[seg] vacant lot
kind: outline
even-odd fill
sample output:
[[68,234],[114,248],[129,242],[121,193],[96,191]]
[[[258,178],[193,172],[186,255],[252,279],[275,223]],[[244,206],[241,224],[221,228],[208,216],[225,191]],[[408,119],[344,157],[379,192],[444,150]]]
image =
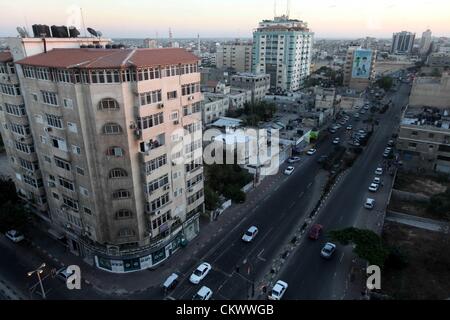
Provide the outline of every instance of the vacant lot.
[[398,247],[405,253],[408,263],[406,267],[402,269],[385,268],[382,272],[382,292],[396,299],[446,299],[450,298],[450,235],[446,234],[428,231],[391,222],[386,222],[383,231],[383,239],[388,245]]
[[428,176],[422,175],[418,175],[411,173],[401,172],[399,171],[397,175],[396,181],[393,188],[400,190],[420,194],[427,196],[431,196],[437,194],[442,193],[446,191],[447,187],[450,187],[450,182],[443,179],[439,179],[435,177]]

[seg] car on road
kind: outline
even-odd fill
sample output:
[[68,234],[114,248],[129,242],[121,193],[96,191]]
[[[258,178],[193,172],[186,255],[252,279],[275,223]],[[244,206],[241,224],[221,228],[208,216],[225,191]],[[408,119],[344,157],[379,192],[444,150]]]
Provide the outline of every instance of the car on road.
[[346,130],[352,130],[353,128],[353,126],[352,125],[348,125],[346,128]]
[[373,182],[373,183],[377,184],[381,184],[381,178],[379,177],[374,177]]
[[5,235],[6,237],[15,243],[17,243],[24,240],[24,235],[18,231],[16,230],[10,230],[5,233]]
[[300,161],[301,159],[300,157],[296,156],[292,157],[290,157],[287,162],[290,163],[295,163]]
[[255,226],[251,226],[244,234],[242,237],[242,239],[243,241],[248,243],[252,241],[256,236],[258,233],[258,228]]
[[365,110],[361,110],[360,113],[361,114],[365,114],[367,112]]
[[369,198],[367,198],[365,203],[364,206],[367,209],[373,209],[375,205],[375,199]]
[[340,138],[338,137],[333,140],[333,144],[339,144],[340,142]]
[[162,287],[164,291],[168,291],[174,289],[178,283],[179,278],[178,274],[174,273],[172,273],[165,281],[162,286]]
[[387,147],[393,147],[394,145],[394,140],[390,139],[392,140],[389,140],[387,145],[389,146]]
[[317,150],[313,148],[311,149],[310,149],[307,151],[307,155],[314,155],[315,154]]
[[202,286],[193,297],[192,301],[193,300],[210,300],[212,296],[212,290],[209,288],[205,286]]
[[212,268],[210,264],[203,261],[191,275],[189,281],[194,284],[198,284],[202,279],[204,279],[209,272]]
[[289,166],[284,170],[284,174],[287,175],[291,175],[293,172],[295,168],[291,166]]
[[329,132],[333,134],[337,132],[336,129],[331,128],[330,127]]
[[383,169],[380,167],[379,167],[375,170],[375,174],[378,175],[382,175],[383,173]]
[[365,105],[364,108],[365,110],[369,110],[370,106],[369,105]]
[[323,226],[319,224],[314,224],[311,228],[309,232],[309,238],[313,240],[317,240],[320,236],[321,233],[323,229]]
[[271,300],[281,300],[282,297],[285,293],[288,287],[288,284],[285,282],[281,280],[278,280],[275,285],[274,285],[270,294],[268,298]]
[[377,192],[379,188],[379,184],[374,183],[371,183],[370,187],[369,185],[369,191],[373,192]]
[[355,141],[351,141],[350,144],[356,147],[359,147],[361,145],[359,140],[353,140]]
[[336,249],[336,245],[330,242],[327,242],[324,246],[321,251],[321,256],[324,258],[331,258]]
[[56,277],[65,282],[67,282],[68,278],[74,273],[69,273],[67,269],[67,267],[63,267],[56,271]]

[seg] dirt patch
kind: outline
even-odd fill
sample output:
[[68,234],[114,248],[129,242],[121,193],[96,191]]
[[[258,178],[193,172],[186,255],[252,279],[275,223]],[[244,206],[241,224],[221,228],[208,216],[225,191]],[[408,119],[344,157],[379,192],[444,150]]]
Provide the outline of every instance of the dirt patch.
[[382,237],[388,245],[400,248],[406,255],[408,263],[406,267],[402,269],[385,268],[382,272],[382,293],[390,296],[396,299],[446,299],[450,298],[450,254],[450,236],[446,234],[424,230],[387,221],[384,226]]
[[418,175],[411,173],[402,172],[398,172],[394,187],[396,189],[409,192],[420,194],[427,196],[431,196],[437,194],[445,192],[450,185],[450,182],[441,180],[435,177]]

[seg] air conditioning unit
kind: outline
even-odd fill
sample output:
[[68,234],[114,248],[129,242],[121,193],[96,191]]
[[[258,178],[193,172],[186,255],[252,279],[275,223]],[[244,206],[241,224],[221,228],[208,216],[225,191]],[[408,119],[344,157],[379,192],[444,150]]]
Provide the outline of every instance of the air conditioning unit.
[[57,185],[53,182],[49,181],[48,183],[48,187],[53,188],[57,187],[55,186]]
[[193,188],[189,188],[188,191],[189,192],[193,192]]
[[194,100],[194,96],[189,96],[187,100],[189,101]]
[[170,187],[171,186],[167,185],[163,187],[163,190],[166,191],[170,189]]
[[136,125],[133,121],[130,125],[130,129],[135,129],[136,127]]
[[158,103],[157,105],[158,109],[160,109],[164,108],[164,104],[162,103]]
[[179,124],[179,120],[177,120],[173,121],[174,126],[175,125],[178,125]]
[[45,127],[44,129],[45,133],[46,131],[47,133],[52,131],[52,128],[50,127]]
[[141,130],[137,128],[134,130],[135,137],[138,139],[141,138]]

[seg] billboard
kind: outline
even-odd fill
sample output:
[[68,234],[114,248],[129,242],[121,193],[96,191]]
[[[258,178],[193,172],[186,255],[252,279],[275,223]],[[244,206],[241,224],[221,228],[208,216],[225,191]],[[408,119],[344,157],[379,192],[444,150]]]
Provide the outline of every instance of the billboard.
[[357,78],[366,79],[370,78],[371,70],[372,54],[372,50],[368,50],[358,49],[354,52],[353,66],[352,71],[352,78]]

